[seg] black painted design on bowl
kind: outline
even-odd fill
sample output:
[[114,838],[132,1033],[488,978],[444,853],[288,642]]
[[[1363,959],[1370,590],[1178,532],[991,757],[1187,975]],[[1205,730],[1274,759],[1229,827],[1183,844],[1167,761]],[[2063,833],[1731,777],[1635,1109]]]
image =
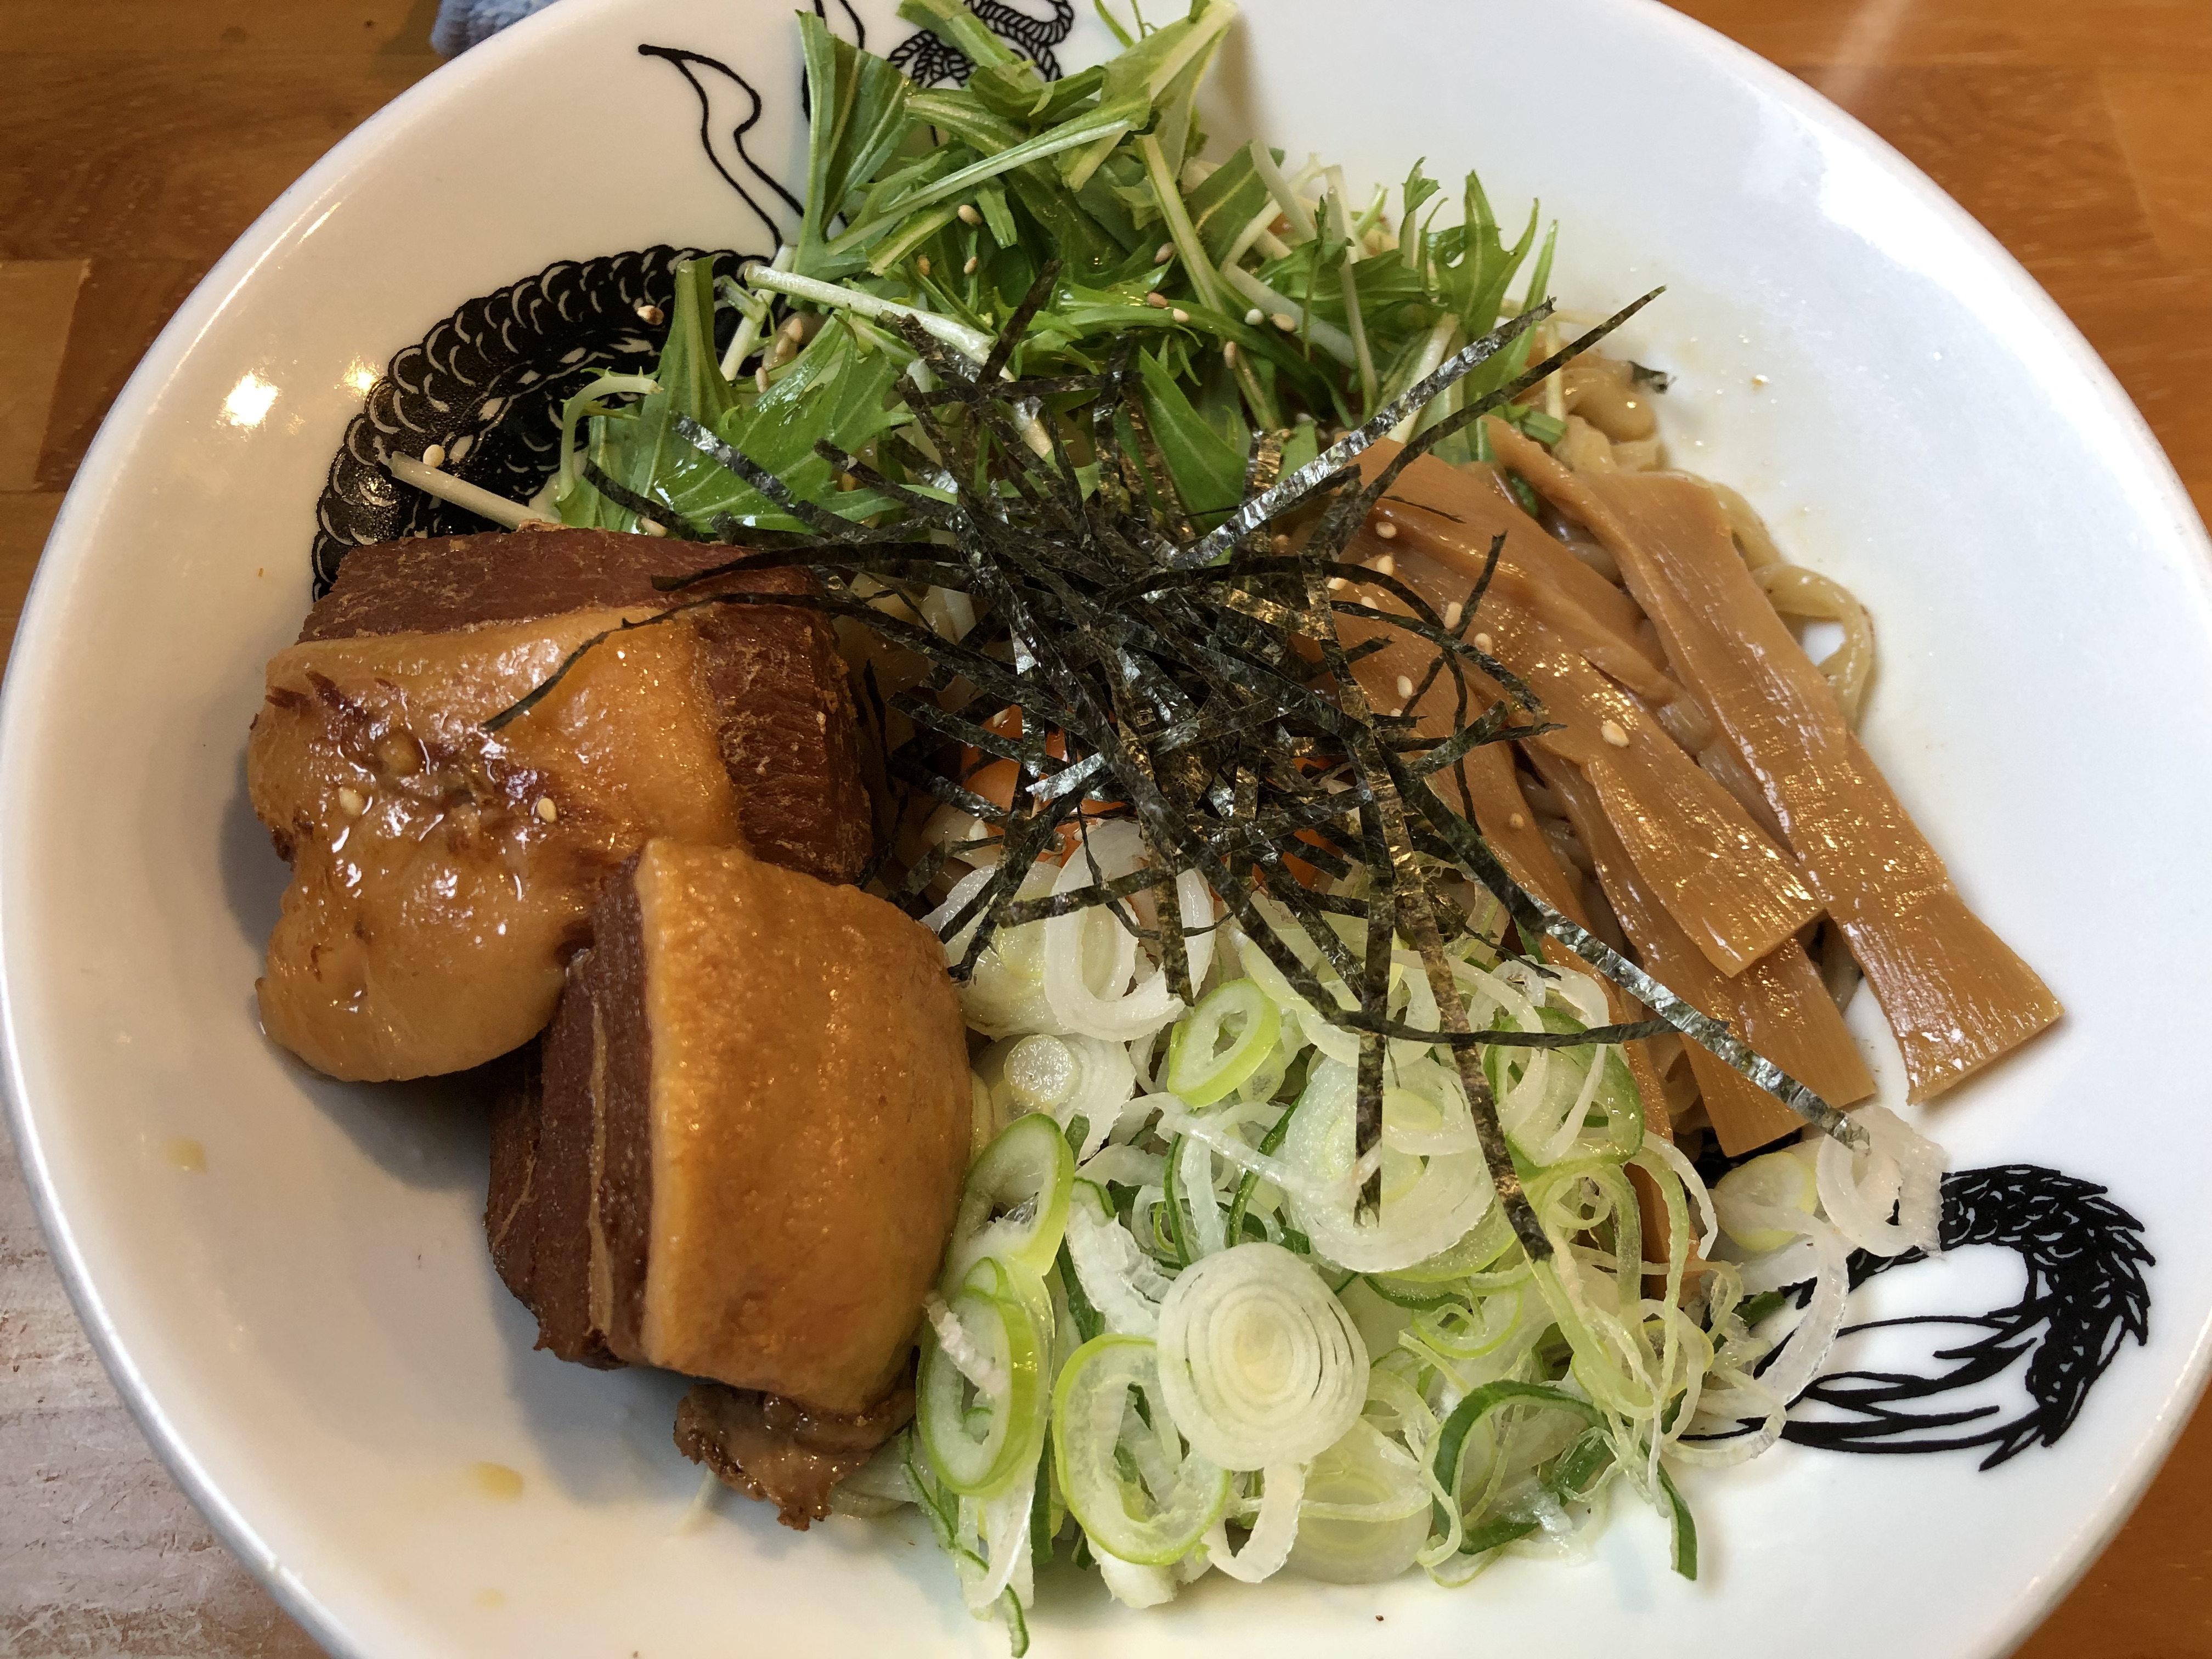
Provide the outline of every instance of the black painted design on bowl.
[[[312,559],[314,593],[325,593],[351,547],[406,537],[468,533],[486,527],[477,516],[396,482],[383,465],[390,453],[419,456],[433,444],[443,447],[452,474],[509,500],[525,501],[539,491],[557,465],[559,406],[590,371],[647,372],[657,360],[666,330],[641,313],[665,314],[672,303],[674,265],[696,252],[662,246],[584,260],[556,262],[537,275],[467,302],[392,361],[348,428],[318,504]],[[641,42],[637,53],[676,69],[700,106],[699,143],[716,172],[750,211],[770,246],[795,232],[800,198],[751,157],[744,142],[765,112],[762,93],[727,62],[687,49]],[[1052,50],[1073,27],[1073,0],[1051,0],[1052,16],[1034,18],[998,0],[980,0],[978,14],[1052,79],[1061,72]],[[925,84],[966,78],[972,65],[925,31],[905,40],[891,55]],[[866,47],[866,31],[848,0],[836,0],[854,44]],[[716,274],[734,276],[744,260],[764,253],[715,253]],[[717,343],[726,346],[737,319],[726,310],[717,316]],[[816,14],[830,20],[826,0],[813,0]]]
[[[674,301],[674,268],[696,251],[659,246],[583,261],[557,261],[537,275],[463,305],[419,343],[399,352],[371,390],[332,461],[318,509],[313,560],[315,592],[326,592],[345,553],[355,546],[405,537],[465,534],[488,527],[475,515],[396,482],[383,465],[390,453],[418,456],[433,443],[444,447],[452,474],[508,499],[526,501],[540,489],[557,465],[560,405],[591,371],[648,372],[657,360],[666,330],[641,316],[641,307],[665,314]],[[717,273],[733,274],[747,254],[714,254]],[[735,328],[734,315],[720,319],[725,331]]]
[[[1919,1366],[1896,1370],[1845,1369],[1824,1372],[1792,1401],[1782,1437],[1797,1443],[1843,1452],[1897,1455],[1989,1449],[1979,1467],[1989,1469],[2035,1444],[2055,1445],[2075,1423],[2092,1390],[2130,1337],[2146,1346],[2152,1300],[2144,1270],[2154,1264],[2138,1221],[2096,1184],[2041,1165],[2017,1164],[1952,1172],[1942,1180],[1940,1242],[1945,1252],[1984,1245],[2017,1254],[2027,1277],[2019,1299],[1986,1312],[1904,1316],[1844,1325],[1837,1341],[1871,1331],[1911,1331],[1927,1337]],[[1855,1250],[1847,1262],[1851,1291],[1877,1275],[1906,1269],[1929,1259],[1915,1249],[1892,1258]],[[1967,1393],[2005,1376],[2024,1360],[2019,1410]],[[1784,1292],[1801,1310],[1809,1304],[1814,1286],[1809,1280]],[[1734,1431],[1692,1437],[1698,1440],[1733,1439],[1759,1426],[1747,1420]],[[1787,1350],[1787,1335],[1759,1366],[1763,1372]]]
[[684,49],[641,43],[637,49],[639,56],[661,60],[674,67],[689,86],[700,107],[699,139],[711,165],[761,223],[772,243],[788,239],[783,221],[763,203],[763,197],[772,197],[790,212],[793,226],[803,213],[802,201],[754,160],[745,148],[744,137],[758,125],[766,108],[760,93],[744,76],[718,58]]
[[[1060,79],[1063,72],[1053,50],[1072,33],[1075,12],[1073,0],[1051,0],[1053,15],[1048,18],[1033,17],[997,0],[969,0],[971,9],[1000,36],[1036,66],[1047,80]],[[965,84],[975,67],[964,54],[926,30],[918,32],[889,52],[889,60],[902,69],[918,87],[927,88],[949,83]]]
[[[1930,1352],[1942,1368],[1925,1375],[1850,1370],[1818,1377],[1793,1409],[1813,1405],[1818,1415],[1793,1414],[1784,1432],[1790,1441],[1839,1450],[1895,1454],[1990,1448],[1979,1467],[1991,1468],[2033,1444],[2054,1445],[2076,1421],[2089,1393],[2129,1338],[2147,1345],[2151,1298],[2143,1270],[2154,1263],[2136,1218],[2112,1201],[2102,1187],[2040,1165],[2018,1164],[1954,1172],[1943,1180],[1941,1242],[1945,1252],[1983,1244],[2015,1251],[2027,1272],[2019,1301],[1979,1315],[1909,1316],[1847,1326],[1844,1334],[1873,1329],[1956,1328],[1960,1340]],[[1988,1402],[1947,1411],[1946,1397],[2002,1374],[2024,1358],[2027,1409],[2012,1416]],[[1927,1259],[1916,1249],[1891,1259],[1856,1252],[1849,1265],[1851,1287]]]

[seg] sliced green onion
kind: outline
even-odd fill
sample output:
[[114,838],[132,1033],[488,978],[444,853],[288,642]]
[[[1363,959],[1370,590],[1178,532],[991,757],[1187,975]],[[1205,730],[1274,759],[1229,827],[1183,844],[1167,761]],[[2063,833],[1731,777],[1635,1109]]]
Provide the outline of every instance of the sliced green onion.
[[1069,1200],[1074,1177],[1074,1158],[1059,1127],[1047,1114],[1028,1113],[1018,1117],[988,1145],[968,1172],[957,1212],[939,1285],[948,1291],[962,1285],[977,1262],[989,1256],[1014,1261],[1039,1277],[1051,1269],[1066,1230]]
[[[1064,1367],[1054,1395],[1052,1428],[1055,1468],[1068,1505],[1096,1547],[1127,1563],[1163,1565],[1184,1555],[1220,1515],[1231,1492],[1230,1473],[1192,1449],[1170,1464],[1163,1455],[1162,1440],[1172,1441],[1175,1434],[1161,1392],[1155,1343],[1136,1336],[1107,1334],[1084,1345]],[[1124,1474],[1118,1455],[1127,1425],[1154,1443],[1133,1443],[1127,1449],[1138,1468],[1154,1462],[1155,1487]],[[1133,1389],[1144,1393],[1152,1417],[1148,1426],[1129,1406]]]
[[1172,1029],[1169,1052],[1167,1089],[1192,1108],[1208,1106],[1235,1091],[1267,1060],[1279,1041],[1281,1026],[1280,1012],[1251,979],[1231,981],[1209,994]]
[[1694,1520],[1690,1509],[1667,1470],[1662,1466],[1658,1475],[1670,1523],[1670,1565],[1680,1576],[1694,1582],[1698,1576],[1698,1540]]
[[1807,1145],[1765,1154],[1729,1170],[1711,1191],[1715,1209],[1723,1228],[1747,1255],[1759,1256],[1778,1250],[1801,1235],[1796,1231],[1754,1225],[1742,1218],[1747,1207],[1780,1208],[1808,1216],[1814,1212],[1820,1197],[1814,1164],[1814,1146]]
[[1358,1272],[1390,1273],[1409,1268],[1457,1243],[1494,1207],[1494,1189],[1480,1152],[1468,1151],[1421,1158],[1395,1152],[1386,1143],[1380,1149],[1383,1200],[1379,1218],[1362,1219],[1357,1210],[1353,1068],[1328,1059],[1314,1066],[1282,1152],[1282,1161],[1304,1177],[1294,1185],[1284,1183],[1292,1218],[1319,1254],[1341,1267]]
[[1306,1480],[1297,1534],[1286,1565],[1291,1571],[1306,1577],[1341,1583],[1381,1583],[1396,1577],[1412,1565],[1430,1533],[1431,1499],[1419,1466],[1409,1452],[1363,1419],[1313,1463]]
[[1367,1390],[1369,1360],[1364,1343],[1345,1309],[1305,1261],[1279,1245],[1252,1242],[1205,1257],[1180,1274],[1161,1305],[1157,1364],[1166,1407],[1195,1451],[1228,1468],[1250,1470],[1309,1462],[1341,1437],[1358,1419]]
[[923,1349],[916,1397],[917,1437],[933,1472],[946,1486],[965,1497],[990,1498],[1030,1478],[1042,1446],[1048,1412],[1043,1365],[1050,1343],[1036,1310],[1049,1307],[1049,1296],[1035,1273],[1019,1264],[988,1258],[979,1262],[950,1304],[934,1307]]
[[1289,1557],[1299,1529],[1306,1472],[1304,1463],[1294,1462],[1268,1464],[1261,1475],[1262,1493],[1258,1510],[1243,1548],[1231,1548],[1224,1522],[1217,1521],[1206,1536],[1207,1557],[1212,1565],[1228,1577],[1247,1583],[1261,1583],[1280,1569]]
[[[1468,1437],[1484,1419],[1499,1408],[1516,1404],[1538,1406],[1567,1413],[1602,1431],[1607,1427],[1604,1413],[1589,1401],[1543,1385],[1501,1381],[1480,1387],[1465,1396],[1440,1425],[1435,1442],[1431,1468],[1443,1492],[1456,1496]],[[1431,1530],[1442,1530],[1450,1524],[1438,1500]],[[1470,1533],[1469,1544],[1480,1534]]]

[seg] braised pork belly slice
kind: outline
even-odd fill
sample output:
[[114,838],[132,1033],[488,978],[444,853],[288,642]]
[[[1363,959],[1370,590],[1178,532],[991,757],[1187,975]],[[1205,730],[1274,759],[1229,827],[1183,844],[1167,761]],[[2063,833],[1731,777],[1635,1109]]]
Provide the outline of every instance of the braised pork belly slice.
[[[716,707],[724,762],[736,786],[745,843],[757,856],[836,882],[854,879],[872,849],[869,807],[858,763],[854,710],[833,633],[823,613],[804,607],[733,602],[696,607],[687,613],[703,645],[706,687]],[[731,573],[673,592],[655,587],[655,579],[696,577],[744,550],[584,529],[406,540],[358,549],[347,556],[333,588],[309,613],[301,641],[404,632],[428,632],[553,617],[587,607],[657,611],[720,594],[812,595],[812,578],[795,568],[768,568]]]
[[738,849],[654,842],[608,886],[592,916],[593,946],[574,961],[543,1054],[536,1101],[511,1103],[496,1116],[487,1233],[502,1279],[539,1320],[539,1344],[565,1359],[659,1365],[836,1415],[866,1411],[903,1375],[924,1296],[938,1268],[969,1154],[970,1099],[964,1024],[935,935],[880,898],[759,862]]
[[600,884],[653,834],[733,843],[743,833],[696,632],[678,624],[645,629],[588,654],[544,702],[495,735],[481,724],[532,690],[585,640],[642,613],[592,610],[548,621],[308,643],[280,653],[268,666],[266,701],[249,739],[248,778],[252,806],[294,867],[258,989],[264,1030],[319,1071],[349,1080],[419,1077],[472,1068],[530,1040],[553,1014],[567,958],[588,939],[588,908]]
[[[593,635],[656,616],[683,598],[654,589],[654,574],[690,574],[724,552],[598,532],[547,532],[396,544],[356,550],[294,646],[273,659],[247,753],[250,799],[294,871],[259,989],[264,1026],[273,1038],[331,1076],[396,1079],[470,1068],[528,1041],[552,1015],[567,958],[588,939],[587,910],[605,878],[653,836],[750,845],[760,856],[842,881],[855,875],[869,848],[870,819],[855,759],[851,702],[830,630],[818,613],[787,605],[718,604],[611,638],[584,656],[550,696],[495,735],[482,724],[535,688]],[[802,595],[811,589],[805,573],[775,568],[724,577],[701,592]]]

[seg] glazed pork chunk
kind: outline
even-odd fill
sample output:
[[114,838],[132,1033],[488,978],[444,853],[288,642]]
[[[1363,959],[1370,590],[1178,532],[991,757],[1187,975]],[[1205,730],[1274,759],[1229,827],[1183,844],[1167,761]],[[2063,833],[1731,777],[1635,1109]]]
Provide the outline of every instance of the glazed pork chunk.
[[938,1269],[970,1147],[970,1090],[963,1021],[936,936],[880,898],[765,864],[738,850],[655,841],[605,889],[535,1065],[495,1111],[487,1232],[501,1278],[539,1320],[539,1346],[583,1364],[659,1365],[728,1386],[693,1401],[691,1454],[760,1470],[756,1487],[775,1482],[763,1449],[777,1443],[786,1471],[794,1466],[793,1431],[830,1466],[866,1450],[904,1419],[901,1386],[925,1293]]
[[750,572],[674,596],[654,590],[653,576],[694,573],[729,551],[597,531],[550,531],[394,543],[354,550],[294,645],[273,659],[247,751],[250,799],[293,871],[258,991],[266,1032],[314,1067],[343,1079],[394,1079],[465,1070],[526,1043],[551,1018],[567,960],[588,938],[588,907],[606,878],[653,836],[749,848],[759,857],[833,882],[853,879],[870,848],[868,805],[855,761],[852,702],[827,621],[805,608],[738,604],[714,605],[609,640],[584,657],[550,696],[495,734],[482,723],[531,691],[588,639],[708,592],[805,592],[811,579],[793,569]]

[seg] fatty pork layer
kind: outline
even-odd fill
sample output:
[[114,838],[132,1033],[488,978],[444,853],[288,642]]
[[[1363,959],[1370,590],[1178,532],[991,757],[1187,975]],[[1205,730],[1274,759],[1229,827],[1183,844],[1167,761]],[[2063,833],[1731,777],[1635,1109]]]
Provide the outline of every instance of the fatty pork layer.
[[970,1106],[964,1026],[935,936],[879,898],[757,861],[738,849],[653,842],[608,889],[594,916],[595,945],[575,963],[544,1050],[538,1100],[499,1115],[487,1229],[501,1277],[540,1320],[540,1345],[568,1359],[652,1364],[836,1413],[860,1412],[884,1396],[906,1366],[922,1299],[939,1262],[969,1154]]
[[266,700],[248,741],[248,786],[254,809],[293,867],[257,992],[267,1034],[324,1073],[352,1080],[406,1079],[466,1070],[520,1046],[545,1025],[560,995],[565,962],[589,939],[588,909],[600,884],[638,847],[657,833],[726,844],[743,836],[696,632],[684,625],[647,629],[586,656],[546,701],[495,735],[481,724],[538,686],[584,641],[641,613],[584,610],[545,621],[312,642],[283,651],[268,665]]
[[[748,845],[760,857],[840,882],[859,873],[872,839],[849,693],[832,632],[818,611],[762,599],[811,595],[811,579],[794,569],[745,570],[668,594],[653,579],[695,575],[726,552],[612,532],[550,531],[403,542],[355,550],[294,646],[270,664],[267,699],[248,746],[249,788],[256,810],[295,871],[259,991],[268,1033],[319,1069],[343,1079],[403,1079],[467,1068],[517,1046],[550,1018],[564,961],[588,939],[587,910],[600,882],[653,834]],[[715,601],[605,641],[581,659],[548,700],[495,736],[480,724],[538,685],[594,635],[650,620],[702,594]]]

